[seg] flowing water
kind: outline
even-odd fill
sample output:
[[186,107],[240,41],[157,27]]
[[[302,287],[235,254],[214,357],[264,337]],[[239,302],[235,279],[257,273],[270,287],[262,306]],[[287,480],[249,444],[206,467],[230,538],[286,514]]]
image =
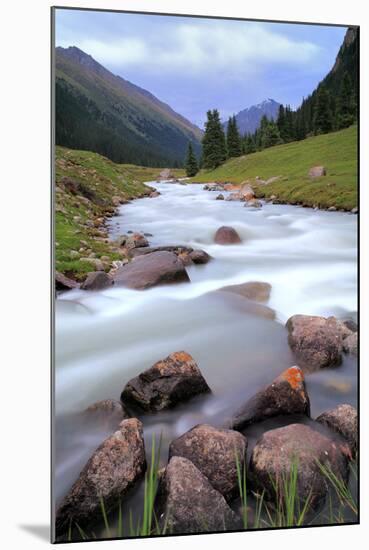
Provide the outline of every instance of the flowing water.
[[[81,426],[78,413],[94,402],[106,398],[118,399],[126,381],[174,351],[185,350],[194,357],[213,392],[210,396],[198,398],[169,412],[144,417],[144,429],[147,448],[152,434],[163,435],[162,455],[165,460],[168,442],[201,421],[218,425],[241,403],[294,362],[287,340],[285,321],[293,314],[335,315],[342,318],[357,317],[357,216],[345,213],[318,211],[294,206],[265,204],[262,209],[245,208],[242,202],[215,201],[217,193],[204,191],[201,185],[189,184],[152,183],[162,194],[158,197],[141,199],[121,207],[119,215],[110,219],[109,226],[112,238],[129,231],[148,232],[150,245],[178,244],[206,250],[214,259],[207,264],[187,267],[191,282],[137,291],[118,287],[98,292],[75,290],[60,294],[56,302],[56,367],[55,386],[56,432],[55,496],[58,501],[68,490],[91,453],[108,434],[103,428]],[[356,361],[346,356],[341,366],[307,375],[307,385],[312,407],[312,417],[341,402],[356,404]],[[216,291],[226,285],[243,283],[249,281],[265,281],[272,285],[271,297],[267,305],[276,312],[276,320],[269,319],[255,311],[243,297]],[[232,225],[242,238],[242,244],[227,246],[216,245],[213,241],[215,230],[222,225]]]

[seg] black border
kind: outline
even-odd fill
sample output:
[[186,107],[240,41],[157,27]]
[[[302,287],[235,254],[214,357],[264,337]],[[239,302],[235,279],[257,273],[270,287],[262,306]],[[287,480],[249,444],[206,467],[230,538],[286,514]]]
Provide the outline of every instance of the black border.
[[[360,326],[360,218],[361,212],[360,175],[360,25],[279,20],[199,14],[188,14],[114,9],[104,8],[90,8],[74,6],[50,6],[50,93],[51,103],[50,122],[50,143],[51,213],[50,239],[51,259],[50,283],[51,305],[50,313],[51,333],[51,386],[50,390],[51,402],[50,437],[51,441],[50,496],[50,510],[51,516],[50,543],[55,544],[70,544],[90,542],[125,540],[171,538],[204,535],[290,530],[300,529],[360,525],[360,419],[360,337],[361,333]],[[357,521],[345,523],[281,527],[267,527],[256,529],[247,529],[193,533],[124,537],[114,537],[84,540],[60,541],[55,540],[54,464],[55,452],[55,397],[54,393],[55,385],[55,288],[54,283],[55,267],[55,117],[55,19],[56,10],[120,13],[140,15],[162,16],[203,19],[227,20],[316,26],[337,27],[351,27],[357,30],[358,45],[357,78],[357,166],[358,170],[357,181],[358,200],[357,247],[358,254],[357,265],[358,362],[357,367],[357,399],[358,421],[358,453],[357,457],[358,475],[358,510]]]

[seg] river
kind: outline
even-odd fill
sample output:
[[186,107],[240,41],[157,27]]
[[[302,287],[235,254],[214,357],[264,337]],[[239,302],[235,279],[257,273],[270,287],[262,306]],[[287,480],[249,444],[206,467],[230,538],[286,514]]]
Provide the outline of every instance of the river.
[[[169,441],[201,421],[218,425],[241,403],[294,362],[287,340],[285,321],[294,313],[357,318],[357,216],[339,212],[316,211],[296,206],[264,204],[261,209],[247,208],[240,202],[216,201],[216,192],[203,191],[202,185],[190,184],[186,185],[148,182],[162,193],[159,197],[141,199],[121,207],[119,214],[109,220],[111,238],[129,231],[148,232],[150,245],[181,244],[206,250],[214,259],[207,264],[187,267],[191,283],[158,287],[143,291],[115,287],[95,293],[75,290],[61,294],[56,301],[56,364],[55,387],[56,430],[55,496],[58,502],[73,483],[86,460],[107,434],[101,429],[81,430],[77,413],[99,399],[118,398],[125,384],[129,379],[174,351],[185,350],[196,360],[213,393],[165,413],[143,417],[147,447],[152,434],[163,435],[162,457],[164,461]],[[341,367],[314,372],[306,377],[313,417],[341,402],[356,404],[356,361],[346,356]],[[217,292],[222,286],[264,280],[272,285],[271,297],[267,305],[276,312],[276,321],[250,311],[243,297]],[[213,239],[216,229],[223,225],[232,225],[243,239],[242,244],[229,246],[215,245]]]

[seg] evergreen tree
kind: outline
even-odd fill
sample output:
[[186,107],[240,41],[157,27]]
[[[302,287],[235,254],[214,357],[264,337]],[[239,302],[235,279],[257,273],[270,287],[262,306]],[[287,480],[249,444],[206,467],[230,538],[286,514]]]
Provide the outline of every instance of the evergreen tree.
[[244,153],[247,154],[253,153],[256,152],[256,146],[252,135],[251,134],[247,134],[244,138]]
[[226,160],[226,144],[224,132],[221,123],[218,110],[214,109],[213,111],[209,110],[207,113],[207,121],[205,125],[205,133],[202,141],[203,163],[203,167],[211,169],[215,168],[221,164]]
[[185,166],[186,174],[188,177],[192,177],[196,175],[198,171],[198,165],[197,160],[194,154],[192,144],[193,143],[189,142],[188,147],[187,154],[185,162]]
[[228,122],[227,131],[227,147],[228,157],[239,157],[242,153],[241,140],[237,125],[236,118],[235,116],[229,118]]
[[352,83],[348,72],[346,72],[341,83],[339,95],[337,101],[337,107],[336,120],[337,128],[340,129],[345,128],[353,124],[355,117],[355,108],[353,98],[352,87]]
[[263,149],[282,143],[282,142],[277,124],[272,120],[267,120],[266,124],[264,123],[261,129],[261,145]]
[[333,127],[333,121],[330,103],[330,95],[324,86],[320,86],[317,91],[314,111],[313,122],[313,128],[315,134],[323,134],[332,131]]
[[277,121],[277,125],[280,135],[281,138],[284,142],[287,141],[286,126],[286,124],[285,109],[283,105],[280,105],[278,115]]

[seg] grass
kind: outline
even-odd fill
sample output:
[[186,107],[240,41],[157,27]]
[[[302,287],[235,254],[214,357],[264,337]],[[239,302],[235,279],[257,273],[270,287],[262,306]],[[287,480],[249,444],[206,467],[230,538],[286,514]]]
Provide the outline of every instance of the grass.
[[[120,166],[132,175],[132,177],[141,182],[156,181],[160,173],[164,169],[160,168],[154,168],[141,166],[130,164],[121,164]],[[175,178],[179,178],[186,177],[185,169],[174,168],[170,168],[170,172]]]
[[[235,451],[239,498],[241,507],[243,530],[255,530],[263,528],[276,528],[309,525],[325,525],[341,523],[347,523],[347,514],[350,513],[353,520],[357,520],[358,510],[357,500],[348,484],[337,476],[329,465],[316,462],[328,487],[327,505],[324,510],[315,512],[312,506],[312,493],[304,500],[300,500],[298,488],[298,460],[293,460],[289,471],[278,478],[271,480],[274,498],[265,499],[266,493],[265,489],[261,494],[250,491],[247,482],[247,472],[245,461],[240,459]],[[152,442],[150,461],[144,482],[144,493],[141,516],[134,520],[131,508],[125,518],[123,513],[122,500],[117,503],[118,514],[110,517],[107,512],[102,498],[100,502],[101,518],[105,531],[103,538],[115,538],[144,537],[168,534],[166,520],[159,522],[155,512],[155,500],[157,493],[159,481],[159,461],[161,445],[161,437],[157,448],[154,435]],[[66,541],[91,540],[101,538],[93,531],[85,531],[76,523],[70,524],[66,537]],[[352,478],[357,483],[356,465],[350,465]]]
[[[78,280],[83,280],[87,273],[95,269],[91,261],[87,261],[83,259],[92,255],[97,259],[101,259],[106,270],[110,269],[112,261],[122,259],[120,251],[108,240],[108,236],[103,224],[105,216],[113,213],[115,209],[112,199],[125,201],[143,196],[151,190],[137,179],[131,171],[98,154],[86,151],[71,150],[61,147],[56,147],[56,157],[55,166],[56,174],[55,197],[55,252],[56,270]],[[65,184],[66,177],[76,183],[77,189],[72,189]]]
[[[311,137],[304,140],[269,148],[262,151],[229,160],[215,170],[209,171],[202,170],[192,181],[201,182],[223,182],[240,183],[246,180],[250,180],[257,196],[261,198],[275,195],[282,202],[327,208],[331,206],[341,209],[350,210],[358,205],[357,190],[357,126],[353,126],[347,129],[328,134]],[[315,165],[324,165],[327,170],[327,175],[321,178],[309,179],[308,170]],[[256,177],[266,180],[279,175],[278,180],[267,185],[262,185],[257,183]]]

